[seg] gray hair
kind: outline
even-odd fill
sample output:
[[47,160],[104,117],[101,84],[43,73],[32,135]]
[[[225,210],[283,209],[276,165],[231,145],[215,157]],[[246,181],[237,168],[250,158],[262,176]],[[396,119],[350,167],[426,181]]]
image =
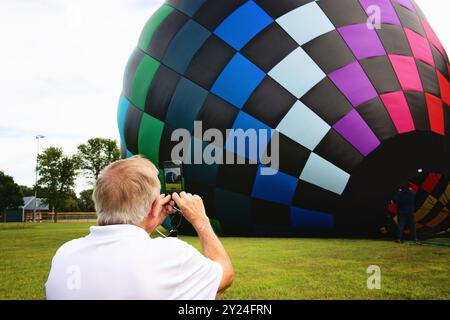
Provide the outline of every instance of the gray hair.
[[160,193],[161,185],[158,176],[158,171],[154,164],[139,155],[128,159],[118,161],[111,164],[102,170],[97,180],[94,188],[93,197],[98,218],[97,223],[101,226],[119,224],[125,224],[140,225],[148,213],[153,203]]

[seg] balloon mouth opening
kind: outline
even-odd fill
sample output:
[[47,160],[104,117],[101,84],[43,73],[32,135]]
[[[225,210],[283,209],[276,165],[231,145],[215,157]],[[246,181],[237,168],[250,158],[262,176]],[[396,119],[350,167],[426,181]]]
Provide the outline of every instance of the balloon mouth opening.
[[[409,189],[414,195],[415,219],[417,232],[421,235],[426,236],[430,236],[437,233],[448,230],[450,226],[450,175],[421,168],[417,170],[417,174],[412,177],[404,184],[392,195],[391,199],[395,198],[395,193],[401,190]],[[381,228],[382,233],[393,233],[398,225],[398,207],[396,202],[391,200],[387,206],[388,215],[386,225]],[[406,235],[410,234],[410,230],[405,230]]]

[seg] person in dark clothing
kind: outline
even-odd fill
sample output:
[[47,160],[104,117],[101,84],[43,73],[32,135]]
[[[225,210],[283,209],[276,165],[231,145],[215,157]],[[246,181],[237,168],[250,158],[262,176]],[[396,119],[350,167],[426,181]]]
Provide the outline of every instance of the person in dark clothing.
[[397,238],[396,242],[401,242],[403,235],[405,227],[409,229],[411,233],[411,238],[413,241],[417,241],[417,238],[415,222],[415,195],[410,186],[402,186],[396,194],[393,200],[397,203],[398,219]]

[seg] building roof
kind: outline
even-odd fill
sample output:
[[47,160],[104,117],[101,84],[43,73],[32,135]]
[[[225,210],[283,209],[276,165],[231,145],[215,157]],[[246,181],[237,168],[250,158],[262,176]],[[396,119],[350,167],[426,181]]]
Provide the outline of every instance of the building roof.
[[45,203],[47,199],[37,198],[37,202],[35,197],[25,197],[23,198],[24,204],[25,205],[20,207],[21,209],[30,210],[45,211],[49,211],[49,205]]

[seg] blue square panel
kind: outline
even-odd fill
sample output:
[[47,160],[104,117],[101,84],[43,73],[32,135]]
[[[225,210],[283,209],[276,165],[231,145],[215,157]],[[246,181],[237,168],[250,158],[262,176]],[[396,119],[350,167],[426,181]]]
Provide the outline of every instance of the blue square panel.
[[262,81],[265,77],[265,73],[239,53],[237,53],[221,73],[213,86],[211,92],[222,98],[240,109],[244,106],[250,96]]
[[299,44],[302,45],[318,37],[335,29],[333,25],[315,1],[311,3],[301,6],[294,10],[277,19],[277,23]]
[[277,128],[278,131],[312,151],[313,151],[329,131],[331,127],[323,120],[311,110],[301,102],[297,101],[280,123]]
[[174,37],[167,50],[163,59],[163,63],[174,70],[181,74],[184,74],[195,54],[206,41],[211,34],[210,32],[199,24],[192,20],[189,20]]
[[305,209],[295,207],[291,207],[291,219],[293,228],[297,230],[330,230],[334,229],[334,219],[333,215]]
[[244,158],[249,160],[258,161],[263,158],[263,155],[271,139],[272,129],[260,121],[241,111],[238,115],[233,125],[233,132],[230,132],[226,142],[225,149],[239,155]]
[[273,19],[253,1],[249,1],[237,9],[222,22],[217,28],[214,33],[221,38],[236,50],[240,50],[256,35],[274,21]]
[[318,83],[327,76],[324,73],[308,55],[300,46],[290,54],[270,71],[268,74],[296,97],[300,98],[304,95]]
[[125,144],[125,136],[124,132],[126,116],[128,109],[130,105],[130,101],[124,96],[123,95],[120,99],[118,110],[117,118],[120,135],[122,145],[123,144]]
[[263,167],[259,166],[252,192],[252,197],[268,201],[270,201],[286,205],[290,205],[294,196],[297,185],[299,180],[296,178],[281,172],[282,171],[278,171],[273,175],[264,175]]
[[175,128],[184,128],[192,132],[193,128],[194,122],[208,94],[206,90],[184,78],[179,82],[169,106],[166,121],[167,123]]
[[343,193],[350,178],[350,175],[346,172],[319,156],[312,152],[300,176],[300,179],[322,188],[340,195]]

